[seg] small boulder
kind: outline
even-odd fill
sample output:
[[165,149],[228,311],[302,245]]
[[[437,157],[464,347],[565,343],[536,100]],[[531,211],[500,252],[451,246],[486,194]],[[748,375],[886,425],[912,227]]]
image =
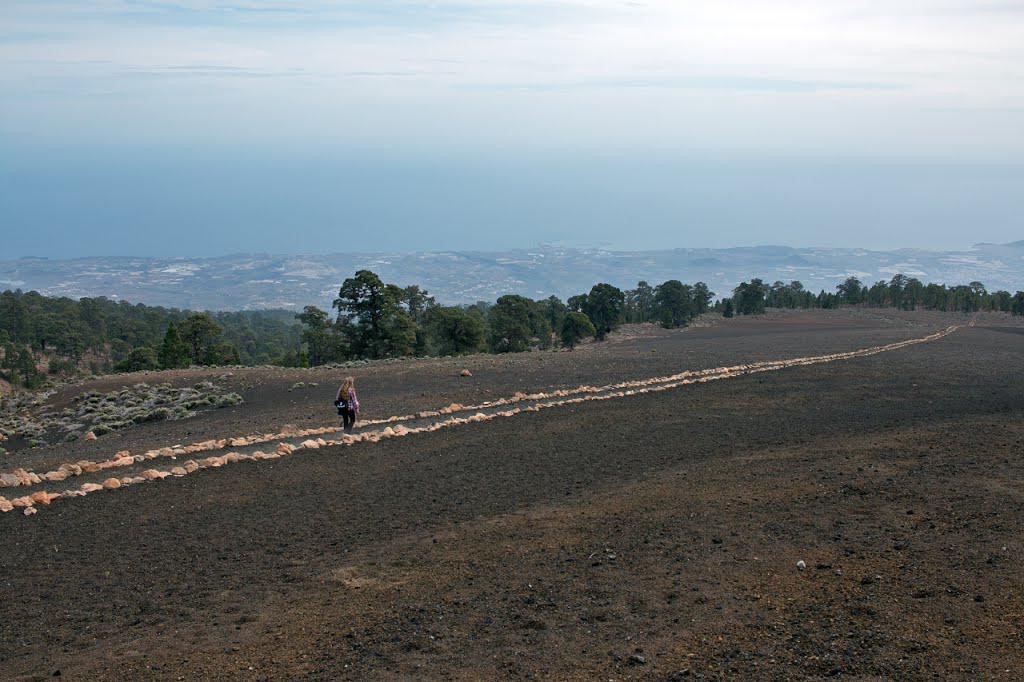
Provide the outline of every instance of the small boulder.
[[37,510],[33,507],[27,507],[23,510],[24,515],[28,516],[33,515],[37,513]]
[[184,476],[188,474],[185,468],[178,466],[180,467],[173,467],[169,472],[174,476]]
[[102,483],[102,487],[109,490],[120,488],[122,484],[119,478],[112,477],[107,479]]
[[14,509],[14,505],[10,501],[3,497],[0,497],[0,512],[6,513],[11,511]]
[[142,471],[141,475],[144,479],[149,480],[154,480],[160,478],[159,472],[153,469]]
[[0,488],[5,487],[16,487],[21,485],[21,479],[17,475],[9,473],[0,474]]
[[471,377],[472,373],[468,369],[465,369],[461,370],[460,375],[462,377]]
[[84,440],[90,441],[94,441],[97,440],[97,436],[94,432],[90,430],[84,436]]
[[92,483],[85,483],[80,488],[82,492],[86,494],[103,490],[103,487],[100,485]]
[[51,496],[45,491],[38,491],[31,494],[30,497],[34,503],[37,503],[45,505],[49,505],[51,500]]

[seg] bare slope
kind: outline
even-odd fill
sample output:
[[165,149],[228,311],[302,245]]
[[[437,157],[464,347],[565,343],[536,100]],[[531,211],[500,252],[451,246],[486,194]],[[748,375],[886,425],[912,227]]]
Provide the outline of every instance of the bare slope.
[[[1024,509],[1022,381],[1014,371],[1024,340],[1018,327],[966,327],[940,340],[877,355],[568,406],[373,443],[322,449],[272,462],[249,462],[55,505],[34,516],[0,515],[1,670],[9,677],[63,675],[113,679],[194,678],[263,679],[521,678],[531,674],[562,678],[725,676],[801,679],[810,676],[1014,679],[1021,666],[1020,532]],[[472,360],[474,377],[460,380],[452,360],[379,365],[360,374],[362,400],[380,417],[498,394],[619,381],[756,360],[842,351],[917,337],[961,320],[913,315],[904,320],[841,314],[783,316],[673,334],[659,331],[584,352]],[[236,374],[247,403],[186,422],[142,426],[94,449],[156,447],[183,435],[237,434],[322,411],[322,390],[286,392],[294,376]],[[70,454],[54,448],[30,457],[58,461]]]

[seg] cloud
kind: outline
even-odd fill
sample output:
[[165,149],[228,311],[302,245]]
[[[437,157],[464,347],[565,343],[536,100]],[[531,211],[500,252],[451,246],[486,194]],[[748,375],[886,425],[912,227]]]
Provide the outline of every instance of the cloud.
[[[253,118],[262,115],[252,104],[262,100],[268,129],[282,120],[281,107],[323,110],[325,119],[396,108],[406,110],[405,127],[435,132],[449,118],[467,136],[475,133],[452,108],[479,113],[477,135],[515,134],[518,124],[499,113],[503,109],[519,112],[525,137],[545,124],[590,115],[582,129],[620,131],[616,117],[629,116],[630,102],[643,95],[663,106],[664,116],[723,121],[719,136],[750,114],[751,95],[767,118],[799,117],[825,141],[834,116],[896,124],[895,139],[916,116],[939,137],[970,135],[973,124],[980,144],[996,133],[1012,131],[1011,119],[1024,105],[1024,11],[1017,4],[994,2],[884,0],[646,0],[467,0],[431,3],[373,0],[340,2],[100,0],[88,3],[40,0],[0,9],[0,84],[12,104],[0,129],[74,125],[51,111],[39,116],[38,93],[67,91],[67,109],[113,122],[133,107],[141,117],[157,98],[183,111],[192,105]],[[109,111],[78,99],[83,92],[115,102]],[[909,129],[915,144],[949,144]],[[401,123],[391,113],[383,117],[389,131]],[[488,115],[507,127],[501,132],[487,125]],[[374,127],[368,119],[353,128],[366,134]],[[839,128],[857,129],[856,119]],[[158,93],[149,80],[161,81]]]

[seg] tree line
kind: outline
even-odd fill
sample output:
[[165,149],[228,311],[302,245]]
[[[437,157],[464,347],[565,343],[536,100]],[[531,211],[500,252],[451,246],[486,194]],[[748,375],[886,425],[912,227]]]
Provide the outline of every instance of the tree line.
[[101,297],[76,299],[44,296],[36,292],[6,291],[0,294],[0,346],[3,350],[2,369],[6,378],[18,384],[33,386],[44,382],[46,377],[28,370],[33,357],[47,357],[49,373],[57,375],[69,375],[84,371],[96,374],[130,370],[188,366],[194,364],[267,364],[283,360],[301,344],[301,328],[292,311],[280,310],[230,312],[198,312],[114,301]]
[[974,281],[967,285],[924,284],[920,280],[897,273],[889,280],[880,280],[868,287],[855,277],[849,277],[837,286],[834,293],[822,290],[817,294],[807,291],[799,281],[779,282],[769,285],[759,279],[741,283],[733,292],[731,299],[723,299],[717,305],[727,317],[733,314],[760,314],[767,308],[835,308],[843,306],[860,306],[909,310],[922,309],[964,313],[981,312],[1003,312],[1024,316],[1024,291],[1012,294],[1004,290],[989,292],[981,282]]
[[810,293],[799,281],[766,283],[759,279],[742,282],[726,297],[713,303],[715,295],[702,281],[690,285],[674,279],[653,286],[644,281],[624,291],[608,283],[597,283],[587,292],[562,300],[555,296],[537,300],[512,294],[470,305],[444,306],[417,285],[403,287],[385,282],[370,270],[361,270],[343,282],[330,311],[307,305],[300,314],[282,310],[227,312],[198,312],[93,298],[46,297],[36,292],[6,291],[0,294],[0,378],[32,388],[45,382],[48,376],[38,369],[37,357],[47,357],[49,374],[63,375],[180,368],[195,365],[271,365],[307,367],[364,359],[516,352],[560,346],[571,349],[587,337],[599,342],[623,323],[657,323],[667,328],[682,327],[710,309],[727,316],[761,314],[768,308],[833,308],[850,305],[967,312],[998,311],[1024,316],[1024,292],[989,291],[979,282],[949,287],[899,275],[868,287],[852,276],[830,292]]
[[635,290],[623,291],[608,283],[597,283],[586,293],[570,297],[564,302],[556,296],[538,300],[512,294],[499,297],[494,303],[484,302],[461,306],[440,306],[428,292],[415,285],[406,287],[385,283],[372,271],[362,270],[343,282],[330,312],[309,305],[296,317],[303,323],[303,360],[314,366],[357,358],[381,358],[423,355],[456,355],[481,352],[499,353],[546,349],[558,344],[571,349],[588,336],[600,341],[621,323],[658,321],[669,327],[684,325],[708,309],[714,294],[702,283],[687,285],[673,279],[655,287],[641,281]]

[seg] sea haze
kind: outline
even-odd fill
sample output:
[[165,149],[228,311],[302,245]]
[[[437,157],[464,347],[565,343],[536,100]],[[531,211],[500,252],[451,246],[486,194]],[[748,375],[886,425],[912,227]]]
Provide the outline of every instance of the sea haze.
[[588,291],[596,282],[607,282],[626,290],[643,279],[653,286],[671,278],[690,283],[704,280],[719,297],[728,295],[739,282],[757,277],[767,282],[800,280],[809,291],[834,291],[836,284],[853,275],[868,285],[900,273],[928,282],[954,285],[980,281],[990,290],[1024,290],[1024,240],[1008,244],[980,244],[968,250],[944,252],[906,249],[893,251],[765,246],[724,249],[682,249],[635,252],[541,246],[530,249],[495,252],[448,251],[352,253],[305,255],[242,254],[211,258],[94,257],[63,260],[34,258],[0,261],[0,289],[34,290],[49,296],[94,297],[197,310],[227,310],[281,308],[300,310],[307,304],[329,309],[341,283],[360,269],[371,269],[386,281],[404,286],[417,283],[443,304],[491,302],[503,294],[515,293],[538,299],[554,295],[563,298]]
[[66,146],[9,144],[0,157],[0,214],[8,226],[3,248],[7,257],[38,256],[72,258],[118,254],[211,257],[234,253],[309,253],[460,250],[503,251],[541,243],[602,245],[622,252],[680,247],[713,248],[763,243],[839,247],[961,249],[976,241],[1007,242],[1018,239],[1024,189],[1024,165],[1017,163],[795,159],[628,150],[540,152],[530,143],[520,152],[492,148],[470,153],[450,148],[408,150],[360,149],[344,145],[319,149],[244,149],[212,144],[203,149],[168,150],[167,144],[92,146],[81,144]]

